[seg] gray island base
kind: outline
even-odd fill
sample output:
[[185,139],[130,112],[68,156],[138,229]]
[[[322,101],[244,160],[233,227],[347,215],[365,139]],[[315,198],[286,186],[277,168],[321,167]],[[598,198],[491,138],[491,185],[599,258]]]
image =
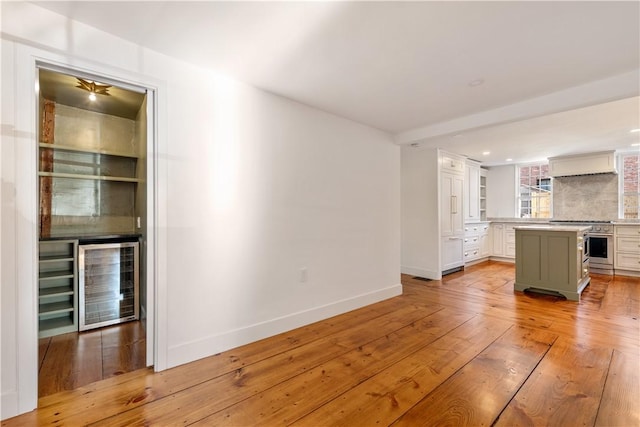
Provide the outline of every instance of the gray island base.
[[568,300],[579,301],[581,293],[590,282],[589,271],[589,260],[585,250],[586,234],[590,227],[578,226],[532,225],[515,227],[516,245],[516,278],[514,286],[514,291],[522,291],[527,290],[564,296]]

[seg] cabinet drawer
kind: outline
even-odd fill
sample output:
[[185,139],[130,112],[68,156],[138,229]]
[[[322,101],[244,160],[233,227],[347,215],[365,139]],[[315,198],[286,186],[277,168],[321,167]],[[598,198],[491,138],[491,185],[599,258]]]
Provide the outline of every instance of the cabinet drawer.
[[480,240],[480,236],[476,235],[474,236],[466,236],[464,239],[464,241],[465,247],[470,246],[476,246],[478,245]]
[[471,249],[465,249],[464,254],[465,261],[470,261],[475,259],[480,258],[480,252],[479,248],[473,248]]
[[640,226],[615,226],[615,232],[617,236],[639,236],[640,238]]
[[624,253],[616,252],[615,259],[615,268],[618,269],[631,270],[636,271],[640,271],[640,254]]
[[511,231],[507,231],[505,234],[505,242],[508,246],[509,245],[513,244],[515,247],[515,231],[513,230]]
[[623,237],[619,235],[616,239],[616,244],[615,248],[617,252],[628,252],[633,253],[640,254],[640,236],[635,236]]

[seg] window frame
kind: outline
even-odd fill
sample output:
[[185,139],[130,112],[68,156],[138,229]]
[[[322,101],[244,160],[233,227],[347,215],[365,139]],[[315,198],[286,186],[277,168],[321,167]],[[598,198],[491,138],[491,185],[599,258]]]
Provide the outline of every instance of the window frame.
[[[640,219],[640,150],[627,150],[616,153],[616,162],[618,173],[618,219]],[[625,181],[624,160],[628,156],[635,156],[638,162],[639,168],[637,180],[637,193],[625,193],[624,188]],[[638,199],[638,209],[635,217],[625,218],[624,200],[626,195],[635,195]]]
[[[539,218],[548,219],[553,218],[553,181],[552,177],[548,176],[548,161],[541,161],[535,162],[516,164],[517,199],[517,214],[519,218]],[[544,192],[548,193],[549,199],[549,215],[544,217],[540,216],[534,216],[535,199],[541,200],[543,198],[539,196],[533,196],[533,191],[531,191],[528,200],[523,200],[522,183],[521,185],[522,174],[522,168],[530,167],[536,167],[536,166],[540,167],[540,171],[543,166],[547,166],[547,175],[542,176],[539,172],[535,177],[537,185],[535,187],[527,186],[531,189],[537,188],[540,192]],[[523,202],[528,202],[528,211],[528,216],[522,216],[527,214],[527,213],[523,213]],[[540,212],[538,209],[538,215]]]

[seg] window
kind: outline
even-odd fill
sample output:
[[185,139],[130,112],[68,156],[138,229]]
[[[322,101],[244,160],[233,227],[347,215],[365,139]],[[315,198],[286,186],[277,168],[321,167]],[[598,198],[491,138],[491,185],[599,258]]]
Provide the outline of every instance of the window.
[[640,153],[622,153],[619,158],[620,166],[619,170],[620,176],[620,217],[634,219],[640,218],[639,212],[640,210]]
[[548,175],[548,163],[519,166],[519,215],[523,218],[551,218],[551,196],[552,188],[551,179]]

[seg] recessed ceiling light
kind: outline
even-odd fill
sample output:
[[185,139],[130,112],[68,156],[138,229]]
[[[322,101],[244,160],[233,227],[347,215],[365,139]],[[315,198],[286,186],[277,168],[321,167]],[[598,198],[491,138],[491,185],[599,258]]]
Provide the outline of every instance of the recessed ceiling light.
[[489,151],[485,151],[481,153],[483,154],[482,155],[486,156],[490,154],[490,153]]
[[640,128],[636,128],[638,129],[634,129],[630,130],[631,133],[638,132],[640,132]]
[[476,78],[478,79],[471,80],[468,84],[469,86],[473,87],[481,85],[484,83],[484,79],[480,78]]
[[640,143],[634,143],[630,145],[635,147],[637,146],[640,146]]
[[509,162],[513,161],[513,159],[511,158],[506,158],[508,159],[504,159]]

